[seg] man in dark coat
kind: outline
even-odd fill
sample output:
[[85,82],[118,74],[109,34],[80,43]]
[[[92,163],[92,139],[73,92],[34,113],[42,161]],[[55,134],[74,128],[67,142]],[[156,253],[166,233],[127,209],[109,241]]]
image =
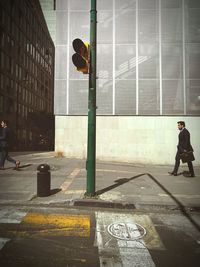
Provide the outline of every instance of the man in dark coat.
[[8,122],[6,120],[2,120],[1,125],[3,129],[2,130],[2,135],[0,137],[0,170],[4,170],[5,159],[15,164],[16,169],[19,168],[20,162],[15,160],[9,156],[9,150],[10,134],[10,130],[7,126]]
[[[177,153],[175,159],[175,163],[174,170],[168,174],[172,175],[177,176],[178,169],[180,164],[180,160],[181,158],[180,154],[188,151],[192,152],[192,160],[194,160],[193,149],[190,142],[190,135],[189,131],[185,128],[185,122],[183,121],[179,121],[177,122],[178,126],[179,131],[180,129],[179,137],[179,141],[177,147]],[[192,161],[189,161],[187,162],[190,173],[190,177],[195,177]]]

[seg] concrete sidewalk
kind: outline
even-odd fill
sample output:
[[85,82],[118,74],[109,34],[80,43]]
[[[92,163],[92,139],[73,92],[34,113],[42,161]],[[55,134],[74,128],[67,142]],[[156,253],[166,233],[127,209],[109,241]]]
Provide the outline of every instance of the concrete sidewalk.
[[[196,177],[193,178],[187,177],[188,171],[187,165],[181,165],[179,170],[181,174],[175,177],[168,175],[168,171],[172,170],[173,166],[138,165],[127,163],[105,162],[97,161],[96,168],[96,196],[92,198],[87,198],[83,195],[86,191],[86,179],[85,160],[55,157],[55,152],[45,152],[41,153],[35,152],[26,152],[22,153],[14,153],[10,155],[22,162],[19,171],[13,170],[13,166],[6,162],[6,170],[0,172],[0,204],[27,205],[50,205],[89,206],[125,208],[148,208],[152,207],[178,209],[188,208],[191,210],[200,210],[200,167],[195,167],[195,171]],[[37,197],[37,166],[43,163],[50,165],[51,169],[51,194],[47,197]]]

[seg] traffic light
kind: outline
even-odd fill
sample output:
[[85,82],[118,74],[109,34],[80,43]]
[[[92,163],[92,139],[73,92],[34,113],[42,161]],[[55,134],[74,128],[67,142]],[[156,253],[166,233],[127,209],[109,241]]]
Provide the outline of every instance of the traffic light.
[[78,39],[74,39],[72,43],[74,49],[76,53],[74,55],[73,53],[72,60],[73,64],[76,66],[77,70],[83,73],[84,74],[88,74],[89,72],[89,45],[88,43],[84,43],[82,40],[77,38]]

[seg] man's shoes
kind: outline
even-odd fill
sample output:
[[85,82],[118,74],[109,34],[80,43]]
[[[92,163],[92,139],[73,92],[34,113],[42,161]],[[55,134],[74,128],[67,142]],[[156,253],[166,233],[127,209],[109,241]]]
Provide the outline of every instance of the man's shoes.
[[194,174],[190,174],[189,177],[195,177],[195,174],[193,173]]
[[0,167],[0,170],[5,170],[5,168],[4,167]]
[[15,165],[16,163],[16,169],[18,169],[20,165],[20,161],[16,161]]
[[177,173],[173,172],[168,172],[169,174],[173,176],[177,176]]

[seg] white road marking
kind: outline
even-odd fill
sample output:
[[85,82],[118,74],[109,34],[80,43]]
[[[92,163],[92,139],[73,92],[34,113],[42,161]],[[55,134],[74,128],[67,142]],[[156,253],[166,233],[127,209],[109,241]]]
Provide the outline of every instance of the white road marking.
[[[155,265],[147,248],[156,249],[163,249],[164,247],[155,229],[151,220],[148,216],[122,214],[103,212],[95,212],[96,220],[96,245],[98,246],[100,262],[100,266],[117,267],[155,267]],[[138,231],[136,223],[138,223],[144,227],[148,227],[147,231],[147,235],[143,238],[137,240],[131,241],[121,240],[114,237],[109,234],[107,230],[108,225],[115,223],[120,223],[122,222],[127,225],[130,223],[135,224],[134,229],[135,227]],[[149,222],[151,225],[148,226]]]
[[[185,195],[186,194],[173,194],[174,197],[178,197],[189,198],[198,198],[196,199],[200,198],[200,196],[199,194],[197,195],[192,194],[194,195],[190,194],[192,195],[189,194]],[[157,194],[162,197],[169,197],[169,195],[167,194],[161,193]]]
[[116,170],[108,169],[97,169],[95,170],[101,172],[105,172],[120,173],[139,173],[135,171],[118,170],[114,169]]
[[[17,223],[17,224],[21,223],[21,222],[26,215],[27,213],[28,212],[16,211],[16,209],[11,208],[7,208],[5,209],[0,209],[0,223],[4,224],[7,223]],[[10,239],[2,237],[0,237],[0,249],[2,249],[7,242],[11,240]]]
[[11,240],[7,238],[1,238],[0,236],[0,249],[2,249],[5,244],[9,241]]
[[0,223],[21,223],[22,219],[23,219],[25,215],[26,217],[27,212],[17,211],[14,209],[3,209],[5,210],[0,210]]
[[64,192],[66,195],[70,194],[68,195],[75,194],[84,194],[85,192],[85,190],[66,190],[68,191]]

